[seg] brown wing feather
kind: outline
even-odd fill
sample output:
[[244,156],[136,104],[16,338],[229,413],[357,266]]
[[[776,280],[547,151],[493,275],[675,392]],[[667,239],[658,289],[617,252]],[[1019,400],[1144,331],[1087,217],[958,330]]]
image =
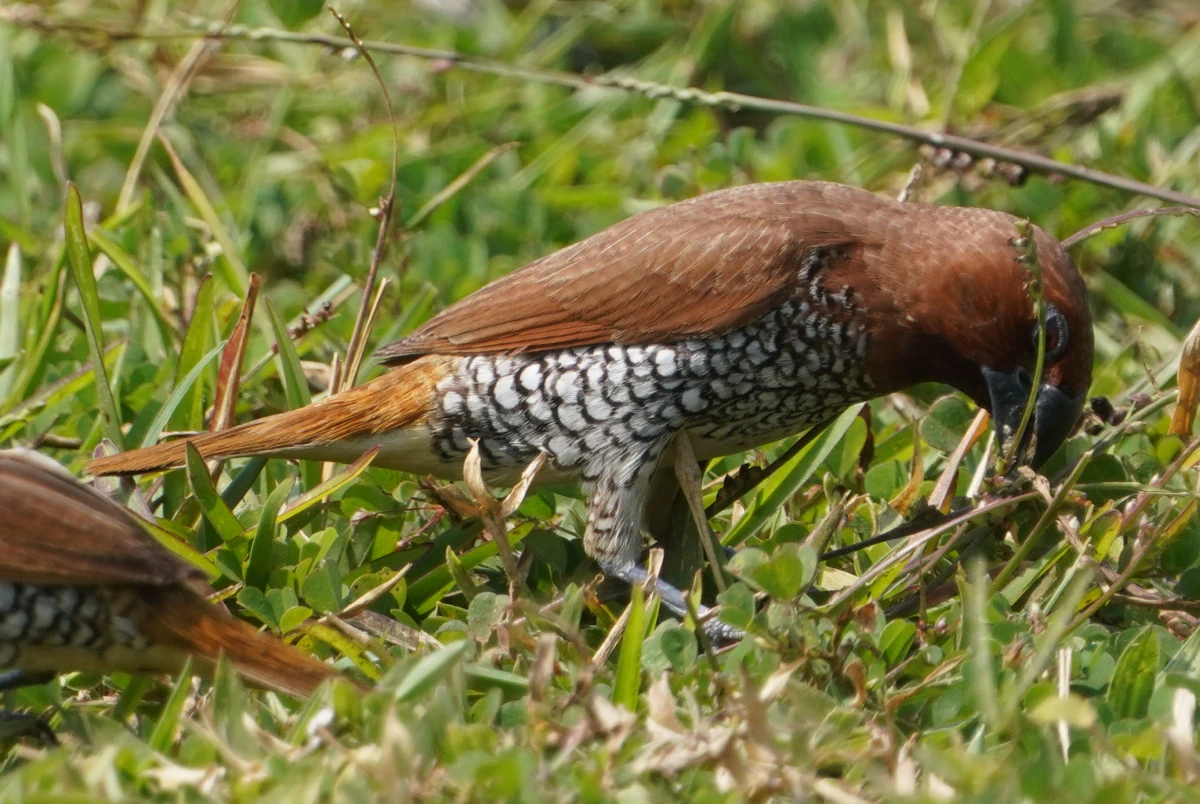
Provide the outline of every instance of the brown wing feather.
[[133,584],[167,585],[201,576],[197,570],[169,553],[142,529],[124,508],[74,479],[50,459],[24,450],[0,450],[0,581],[84,585]]
[[386,363],[402,363],[424,354],[475,354],[543,351],[591,344],[673,342],[697,335],[725,331],[750,322],[794,294],[801,261],[809,250],[856,243],[866,218],[889,202],[865,191],[828,183],[790,182],[753,185],[712,193],[635,216],[500,279],[445,310],[405,338],[381,348],[376,356]]

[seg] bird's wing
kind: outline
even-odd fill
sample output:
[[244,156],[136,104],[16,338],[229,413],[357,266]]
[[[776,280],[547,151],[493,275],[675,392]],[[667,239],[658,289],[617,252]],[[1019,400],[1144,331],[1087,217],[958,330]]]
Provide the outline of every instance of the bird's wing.
[[199,571],[172,555],[144,531],[124,508],[76,480],[49,458],[25,450],[0,450],[0,581],[41,584],[96,585],[137,584],[168,585],[199,577]]
[[804,257],[814,250],[853,243],[852,222],[858,210],[868,214],[885,201],[865,191],[817,182],[789,182],[744,187],[710,194],[638,215],[503,277],[440,313],[408,336],[381,348],[376,356],[385,363],[403,363],[425,354],[479,354],[545,351],[603,343],[635,344],[676,342],[696,335],[718,333],[752,322],[794,293]]

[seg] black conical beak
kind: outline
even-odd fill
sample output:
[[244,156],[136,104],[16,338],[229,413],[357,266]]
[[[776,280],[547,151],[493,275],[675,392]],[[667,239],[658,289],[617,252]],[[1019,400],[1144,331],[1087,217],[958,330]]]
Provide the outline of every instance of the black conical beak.
[[[1055,386],[1043,383],[1038,390],[1032,417],[1017,454],[1019,461],[1037,469],[1057,450],[1070,434],[1081,415],[1086,395],[1070,396]],[[982,373],[989,391],[993,421],[1002,449],[1007,451],[1021,420],[1032,386],[1032,378],[1028,371],[1021,369],[1008,374],[983,367]]]

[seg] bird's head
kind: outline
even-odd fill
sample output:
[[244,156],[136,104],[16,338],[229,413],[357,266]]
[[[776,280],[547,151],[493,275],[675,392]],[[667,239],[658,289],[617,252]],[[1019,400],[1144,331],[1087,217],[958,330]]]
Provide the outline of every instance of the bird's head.
[[[923,381],[944,382],[962,391],[991,413],[1002,447],[1010,447],[1033,387],[1037,350],[1037,319],[1028,287],[1029,272],[1018,260],[1016,218],[990,210],[912,205],[912,212],[898,216],[863,257],[870,285],[863,288],[871,334],[868,371],[882,393]],[[1080,417],[1092,378],[1093,350],[1092,320],[1084,282],[1070,257],[1055,239],[1036,227],[1032,228],[1041,269],[1046,309],[1045,361],[1031,420],[1017,455],[1036,469],[1049,458],[1072,432]]]

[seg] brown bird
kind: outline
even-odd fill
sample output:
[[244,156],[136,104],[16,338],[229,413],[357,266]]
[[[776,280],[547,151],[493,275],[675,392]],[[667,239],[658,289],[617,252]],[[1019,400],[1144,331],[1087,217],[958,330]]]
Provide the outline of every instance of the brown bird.
[[[640,214],[504,277],[445,310],[408,336],[379,350],[376,356],[396,369],[363,386],[301,409],[189,439],[206,458],[263,455],[346,462],[379,445],[375,465],[448,477],[459,477],[469,439],[478,439],[485,468],[501,483],[543,451],[554,479],[581,478],[591,496],[584,547],[605,572],[635,583],[646,576],[638,562],[647,489],[674,435],[685,430],[699,459],[740,452],[796,433],[851,405],[925,381],[946,382],[992,412],[1003,441],[1011,438],[1031,392],[1036,323],[1023,267],[1017,263],[1015,218],[997,211],[894,202],[861,190],[829,183],[787,181],[719,191]],[[1047,368],[1037,392],[1031,444],[1021,445],[1035,467],[1058,448],[1079,419],[1092,371],[1093,337],[1084,283],[1057,240],[1035,229],[1047,301]],[[185,445],[176,441],[97,460],[90,467],[96,474],[134,474],[184,465]],[[678,613],[684,604],[677,590],[661,584],[665,602]]]
[[327,665],[236,618],[206,599],[202,573],[155,542],[124,508],[75,479],[51,459],[27,450],[0,450],[0,668],[10,668],[0,679],[0,687],[9,688],[44,681],[59,672],[177,672],[190,654],[209,672],[222,652],[238,672],[257,685],[297,696],[310,695],[322,681],[339,675]]

